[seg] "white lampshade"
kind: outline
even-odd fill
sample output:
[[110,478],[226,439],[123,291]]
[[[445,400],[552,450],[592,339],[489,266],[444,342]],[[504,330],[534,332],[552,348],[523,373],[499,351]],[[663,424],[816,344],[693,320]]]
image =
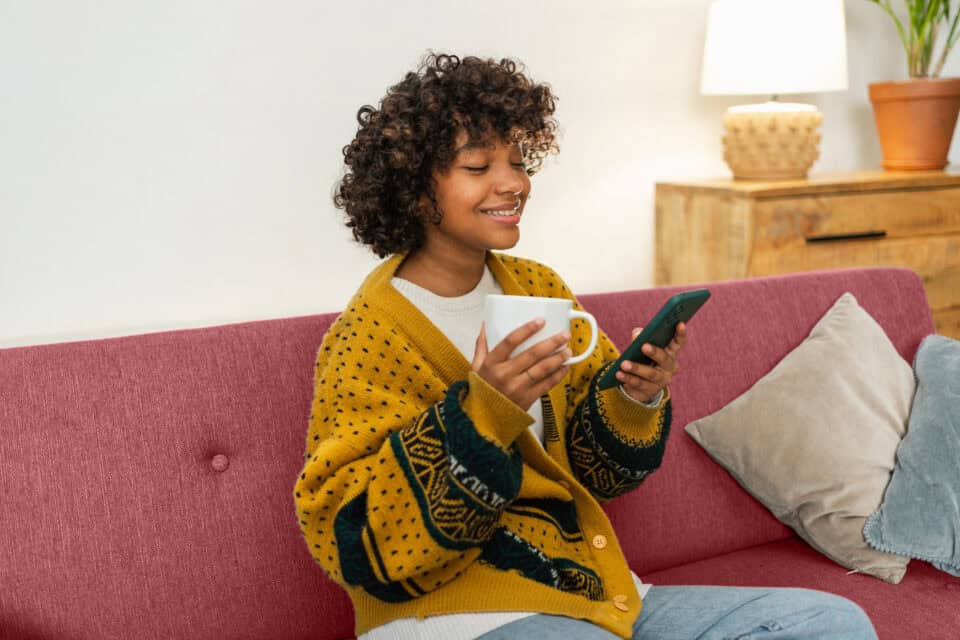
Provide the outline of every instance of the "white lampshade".
[[708,95],[772,95],[834,91],[847,89],[846,33],[843,0],[714,0],[709,10],[701,80],[701,93]]

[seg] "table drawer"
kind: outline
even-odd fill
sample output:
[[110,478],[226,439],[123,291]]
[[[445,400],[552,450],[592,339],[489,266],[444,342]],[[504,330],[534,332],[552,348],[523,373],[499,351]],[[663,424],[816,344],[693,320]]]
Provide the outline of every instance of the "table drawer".
[[960,305],[960,234],[936,237],[894,238],[890,237],[862,240],[852,240],[824,243],[805,243],[777,248],[754,246],[748,265],[748,275],[755,276],[821,269],[872,266],[892,266],[912,269],[923,278],[931,306],[934,311]]
[[937,333],[958,339],[960,339],[960,306],[933,311],[933,315]]
[[772,198],[756,202],[754,225],[754,246],[761,249],[777,249],[814,243],[847,242],[860,239],[903,238],[960,233],[960,189],[951,188],[827,195],[798,198]]

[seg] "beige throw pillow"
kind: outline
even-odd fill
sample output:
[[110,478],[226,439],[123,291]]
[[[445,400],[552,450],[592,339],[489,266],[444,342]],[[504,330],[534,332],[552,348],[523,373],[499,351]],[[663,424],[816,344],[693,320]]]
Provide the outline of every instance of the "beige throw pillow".
[[810,545],[843,566],[896,584],[903,578],[909,558],[877,551],[868,546],[862,533],[866,517],[879,507],[894,466],[895,452],[904,435],[915,385],[911,367],[903,360],[876,321],[860,307],[853,295],[845,292],[817,324],[806,339],[749,390],[712,415],[687,424],[686,431],[747,490]]

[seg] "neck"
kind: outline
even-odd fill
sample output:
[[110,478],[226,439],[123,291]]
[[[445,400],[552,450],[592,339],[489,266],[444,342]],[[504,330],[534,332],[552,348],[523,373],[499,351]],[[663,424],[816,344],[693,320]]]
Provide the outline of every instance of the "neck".
[[455,297],[465,295],[476,287],[483,275],[486,258],[486,251],[470,252],[457,251],[449,252],[438,251],[425,246],[407,257],[397,271],[396,275],[428,290],[437,295],[445,297]]

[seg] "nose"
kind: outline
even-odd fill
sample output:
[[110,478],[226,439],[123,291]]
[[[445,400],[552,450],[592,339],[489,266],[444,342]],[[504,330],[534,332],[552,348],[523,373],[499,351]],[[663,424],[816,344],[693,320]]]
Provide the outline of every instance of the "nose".
[[506,167],[500,170],[497,177],[496,190],[499,195],[518,195],[527,191],[529,187],[529,178],[524,171],[518,169],[508,162]]

